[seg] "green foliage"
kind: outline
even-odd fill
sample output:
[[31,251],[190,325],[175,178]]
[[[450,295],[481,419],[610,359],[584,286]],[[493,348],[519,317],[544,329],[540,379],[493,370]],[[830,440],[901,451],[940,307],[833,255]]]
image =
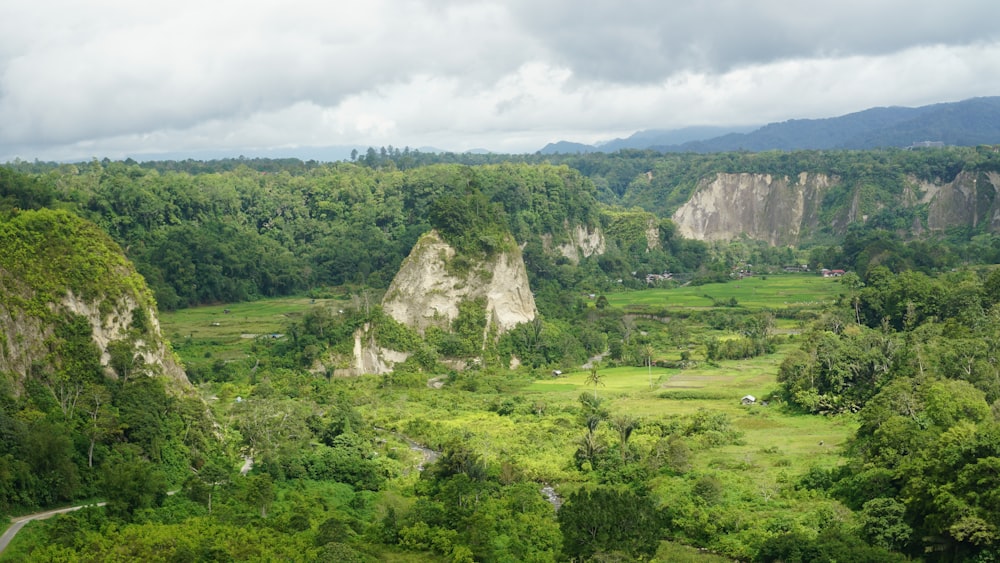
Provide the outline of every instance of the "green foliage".
[[138,510],[161,506],[167,495],[167,478],[153,463],[135,456],[134,452],[125,450],[111,462],[104,466],[101,484],[102,496],[107,499],[109,513],[114,517],[130,520]]
[[657,549],[663,524],[657,507],[647,493],[600,487],[592,490],[583,490],[572,494],[560,510],[558,516],[559,524],[563,534],[563,551],[569,558],[588,558],[620,551],[632,558],[652,556]]
[[790,532],[774,536],[765,541],[754,560],[762,562],[831,563],[844,560],[869,563],[892,562],[902,562],[907,560],[903,556],[879,547],[870,546],[860,539],[841,529],[832,527],[824,530],[815,539],[798,532]]
[[445,195],[433,201],[430,212],[430,221],[432,225],[451,246],[457,250],[458,256],[489,259],[502,252],[510,250],[507,234],[508,228],[500,205],[492,204],[482,192],[475,191],[464,196]]
[[[151,306],[152,301],[143,281],[127,261],[118,246],[95,225],[66,212],[43,210],[18,213],[9,220],[0,223],[0,244],[5,250],[0,256],[0,267],[9,278],[0,281],[6,285],[14,280],[17,285],[8,288],[3,295],[3,303],[9,307],[16,306],[46,321],[52,321],[54,314],[47,304],[61,302],[68,291],[88,302],[115,303],[126,294],[144,308]],[[23,287],[31,288],[32,292],[25,294]]]

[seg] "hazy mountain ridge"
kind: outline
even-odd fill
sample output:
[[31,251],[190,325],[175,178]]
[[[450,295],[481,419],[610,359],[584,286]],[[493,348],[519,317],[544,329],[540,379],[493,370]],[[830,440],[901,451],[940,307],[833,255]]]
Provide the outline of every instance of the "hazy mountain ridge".
[[922,141],[942,142],[946,145],[971,146],[1000,142],[1000,97],[981,97],[950,103],[942,103],[917,107],[877,107],[836,117],[817,119],[795,119],[769,124],[748,132],[741,131],[739,127],[692,127],[680,129],[640,131],[630,137],[595,146],[563,141],[552,143],[540,150],[542,154],[566,153],[611,152],[625,148],[650,149],[665,152],[689,152],[704,153],[738,151],[850,149],[861,150],[888,147],[907,147]]

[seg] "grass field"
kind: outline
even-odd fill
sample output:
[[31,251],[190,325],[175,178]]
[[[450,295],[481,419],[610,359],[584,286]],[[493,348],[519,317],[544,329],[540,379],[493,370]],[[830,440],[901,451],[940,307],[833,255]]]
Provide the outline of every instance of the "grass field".
[[229,361],[244,358],[255,337],[281,337],[288,323],[299,317],[313,307],[343,308],[347,301],[332,299],[312,299],[304,297],[266,299],[250,302],[221,305],[211,305],[160,313],[161,330],[188,367],[218,360]]
[[723,284],[711,284],[699,286],[687,286],[669,289],[653,289],[606,294],[610,306],[626,309],[645,309],[658,310],[673,308],[691,308],[702,309],[712,307],[714,302],[721,302],[736,298],[738,306],[751,309],[817,308],[830,304],[844,291],[838,279],[825,278],[814,274],[781,274],[748,278]]

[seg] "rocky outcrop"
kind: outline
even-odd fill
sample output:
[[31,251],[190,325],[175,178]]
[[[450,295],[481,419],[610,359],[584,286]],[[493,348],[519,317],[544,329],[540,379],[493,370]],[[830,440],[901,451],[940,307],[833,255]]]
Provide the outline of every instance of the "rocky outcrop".
[[[455,265],[456,251],[433,230],[420,239],[402,265],[383,298],[382,309],[389,316],[421,333],[433,326],[449,331],[454,320],[458,317],[460,302],[480,299],[485,303],[486,327],[484,339],[490,334],[500,334],[521,323],[533,321],[537,312],[520,251],[511,238],[508,251],[500,253],[492,259],[478,263],[463,262],[460,272]],[[405,361],[410,354],[382,346],[376,341],[368,324],[355,332],[353,353],[350,366],[335,369],[335,375],[385,374],[393,371],[395,364]],[[464,360],[442,358],[441,362],[459,369],[466,364]]]
[[350,375],[371,374],[381,375],[392,372],[395,363],[403,362],[409,357],[408,353],[393,350],[379,346],[371,335],[371,327],[366,323],[363,328],[356,332],[353,352],[354,362],[349,371]]
[[[831,224],[820,224],[820,213],[824,195],[841,181],[838,177],[823,174],[801,173],[795,178],[743,173],[739,174],[720,174],[700,182],[690,199],[675,212],[672,217],[681,236],[702,240],[730,240],[742,237],[766,241],[772,244],[797,244],[805,233],[829,227],[835,232],[843,232],[852,221],[867,222],[871,217],[862,210],[862,189],[853,188],[841,210],[824,210]],[[982,228],[990,232],[1000,232],[1000,173],[962,171],[950,182],[919,180],[912,176],[907,179],[901,193],[889,201],[879,201],[873,211],[892,205],[904,207],[927,206],[926,224],[916,215],[910,228],[911,234],[918,235],[926,229],[939,231],[954,227]]]
[[839,180],[824,174],[803,173],[794,178],[773,176],[768,174],[720,174],[701,182],[688,202],[679,208],[672,216],[681,236],[702,240],[730,240],[746,236],[753,239],[763,240],[775,245],[797,243],[801,230],[817,226],[822,197],[826,190]]
[[473,264],[463,273],[449,272],[449,262],[455,258],[455,250],[443,240],[434,230],[419,239],[386,292],[382,305],[385,312],[399,322],[414,328],[421,333],[431,325],[447,329],[458,314],[458,304],[464,300],[485,299],[488,326],[502,333],[521,323],[532,321],[537,313],[523,260],[516,245],[511,244],[512,250],[500,253],[488,262]]
[[[69,318],[72,314],[85,318],[91,327],[91,336],[100,358],[100,363],[107,377],[116,378],[140,375],[166,375],[174,382],[183,386],[189,385],[186,375],[164,342],[154,310],[144,307],[142,313],[137,313],[141,306],[132,297],[125,295],[115,300],[86,300],[69,291],[60,303],[50,303],[48,314],[43,317],[17,307],[0,303],[0,371],[14,375],[17,384],[33,369],[46,369],[61,360],[52,356],[51,349],[56,329],[51,319]],[[112,365],[111,345],[124,343],[129,348],[133,360],[123,369],[134,368],[132,373],[120,373]],[[137,314],[149,320],[147,330],[141,333],[132,328]]]
[[14,393],[20,393],[29,377],[50,385],[54,377],[62,385],[84,385],[99,369],[108,378],[129,378],[144,375],[166,375],[175,391],[190,390],[189,381],[162,337],[152,296],[144,281],[116,244],[94,225],[65,212],[43,210],[36,212],[24,212],[14,217],[0,244],[8,254],[0,255],[0,376],[6,375]]
[[[555,246],[555,250],[574,264],[579,264],[580,259],[603,254],[607,248],[604,236],[600,228],[578,225],[571,232],[571,237],[568,242]],[[543,245],[547,251],[551,251],[553,246],[551,235],[542,235]]]
[[[61,304],[66,311],[83,316],[89,321],[92,329],[92,337],[100,352],[101,365],[105,368],[105,374],[110,377],[122,377],[128,374],[118,374],[111,365],[111,354],[108,346],[115,342],[126,342],[131,347],[135,366],[142,366],[140,371],[146,374],[164,374],[175,380],[187,383],[186,375],[164,343],[158,319],[153,308],[140,306],[132,296],[124,295],[110,305],[86,301],[69,292]],[[138,314],[149,320],[145,335],[136,333],[132,328]],[[102,314],[102,309],[108,312]]]
[[943,230],[957,226],[968,226],[975,228],[985,224],[987,231],[1000,232],[1000,175],[994,172],[979,174],[968,172],[960,172],[953,181],[939,185],[924,185],[928,192],[933,194],[928,211],[928,228],[932,230]]

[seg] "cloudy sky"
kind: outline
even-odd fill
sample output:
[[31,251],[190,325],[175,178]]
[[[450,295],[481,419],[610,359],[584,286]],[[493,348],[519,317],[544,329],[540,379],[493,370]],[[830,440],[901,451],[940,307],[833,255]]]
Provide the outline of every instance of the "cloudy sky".
[[1000,94],[1000,3],[993,0],[699,0],[315,0],[6,0],[0,4],[0,160],[119,158],[169,153],[228,152],[235,155],[268,149],[359,145],[430,146],[457,151],[483,147],[498,152],[531,152],[559,139],[592,142],[628,135],[637,130],[702,125],[752,125],[797,118],[829,117],[877,106],[914,106]]

